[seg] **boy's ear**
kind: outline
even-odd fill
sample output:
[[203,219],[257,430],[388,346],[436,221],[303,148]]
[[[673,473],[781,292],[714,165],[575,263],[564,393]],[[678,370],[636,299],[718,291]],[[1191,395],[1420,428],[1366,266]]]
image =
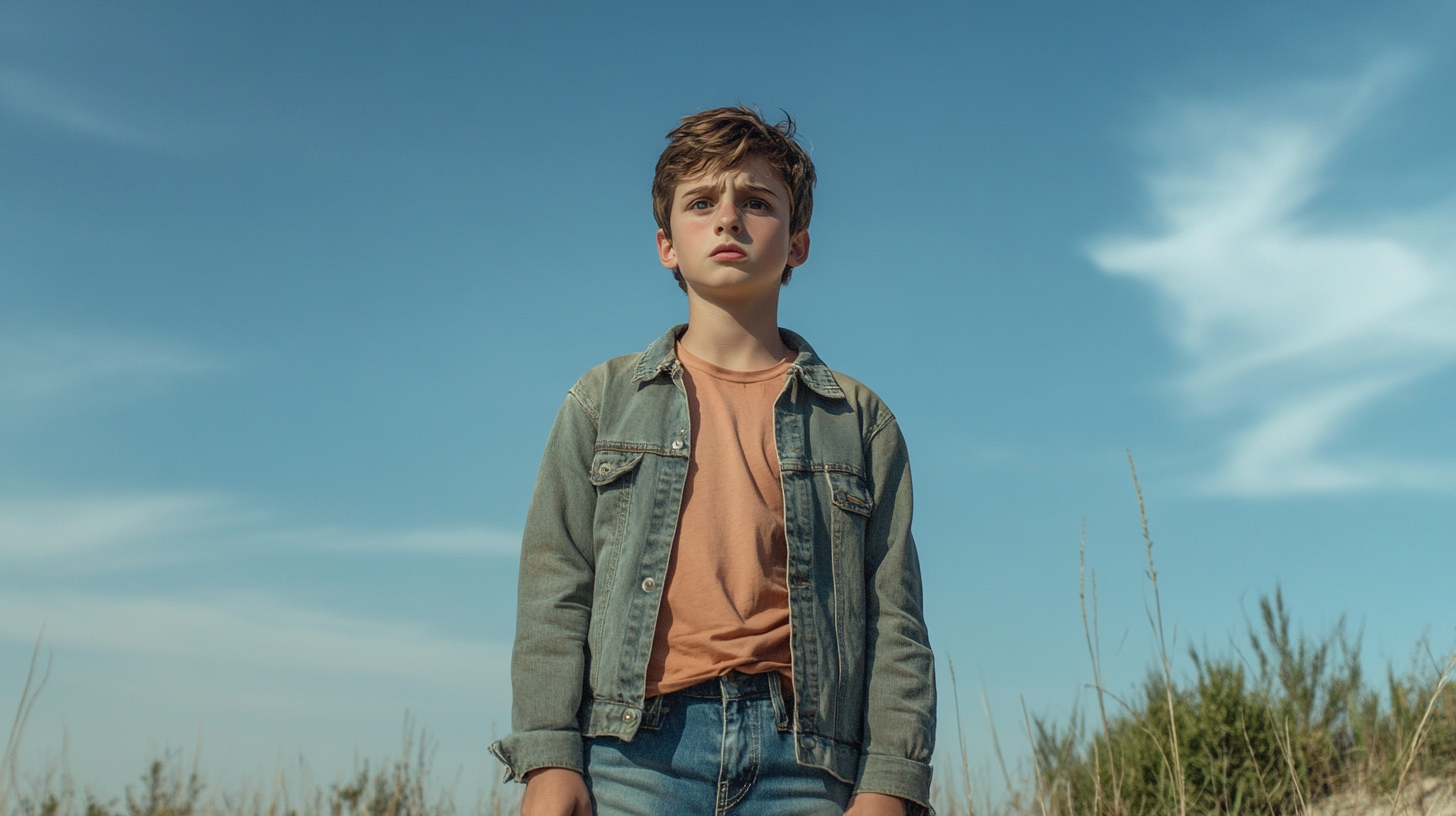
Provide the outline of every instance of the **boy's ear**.
[[661,264],[666,268],[676,270],[679,266],[678,259],[670,238],[660,227],[656,234],[656,240]]
[[796,267],[806,262],[809,256],[810,240],[809,232],[805,229],[791,237],[787,266]]

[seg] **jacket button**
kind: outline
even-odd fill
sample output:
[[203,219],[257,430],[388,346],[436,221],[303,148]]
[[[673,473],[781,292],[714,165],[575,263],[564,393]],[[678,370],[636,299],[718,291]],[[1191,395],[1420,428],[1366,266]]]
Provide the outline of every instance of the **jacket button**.
[[630,723],[634,721],[636,717],[635,711],[630,710],[626,710],[622,716],[624,721]]
[[643,591],[648,592],[652,591],[656,584],[655,580],[651,577],[646,577],[641,584]]
[[604,464],[599,467],[599,473],[605,475],[610,471],[610,465]]
[[675,440],[670,445],[671,449],[676,450],[680,450],[683,446],[683,442],[680,440]]

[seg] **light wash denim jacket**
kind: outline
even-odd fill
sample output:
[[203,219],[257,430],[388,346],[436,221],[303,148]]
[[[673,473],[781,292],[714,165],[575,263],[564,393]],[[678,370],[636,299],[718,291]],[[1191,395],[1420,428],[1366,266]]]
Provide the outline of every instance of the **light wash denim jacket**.
[[[513,656],[513,733],[490,747],[515,779],[540,766],[583,769],[583,736],[634,737],[643,714],[645,677],[689,463],[689,410],[674,342],[686,327],[676,326],[641,353],[614,358],[589,371],[570,389],[549,437],[527,520],[520,563],[517,630]],[[935,726],[934,662],[923,619],[920,570],[911,531],[912,489],[906,448],[895,417],[868,387],[828,369],[802,338],[783,330],[784,341],[797,354],[774,408],[774,428],[781,472],[787,546],[796,752],[799,763],[820,767],[862,791],[875,791],[928,805]]]

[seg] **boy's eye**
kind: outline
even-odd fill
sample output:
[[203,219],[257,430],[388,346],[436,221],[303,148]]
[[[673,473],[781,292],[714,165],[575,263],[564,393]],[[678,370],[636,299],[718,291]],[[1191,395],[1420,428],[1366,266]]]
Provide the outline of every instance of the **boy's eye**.
[[760,199],[750,199],[744,204],[748,209],[757,210],[767,209],[767,203]]
[[689,204],[689,209],[703,210],[711,208],[711,203],[705,199],[697,199]]

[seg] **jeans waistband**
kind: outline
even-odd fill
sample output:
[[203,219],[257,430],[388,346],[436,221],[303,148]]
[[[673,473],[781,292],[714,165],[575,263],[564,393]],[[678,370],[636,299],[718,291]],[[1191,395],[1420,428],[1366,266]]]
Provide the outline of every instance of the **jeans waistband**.
[[644,707],[642,727],[655,731],[675,700],[686,702],[697,700],[709,700],[719,703],[740,700],[767,699],[772,701],[777,726],[780,731],[790,731],[793,718],[793,693],[778,672],[747,674],[734,670],[726,674],[680,690],[648,698]]
[[770,683],[778,685],[778,673],[769,673],[747,674],[734,670],[724,675],[704,681],[664,696],[680,695],[686,697],[719,700],[751,699],[770,696]]

